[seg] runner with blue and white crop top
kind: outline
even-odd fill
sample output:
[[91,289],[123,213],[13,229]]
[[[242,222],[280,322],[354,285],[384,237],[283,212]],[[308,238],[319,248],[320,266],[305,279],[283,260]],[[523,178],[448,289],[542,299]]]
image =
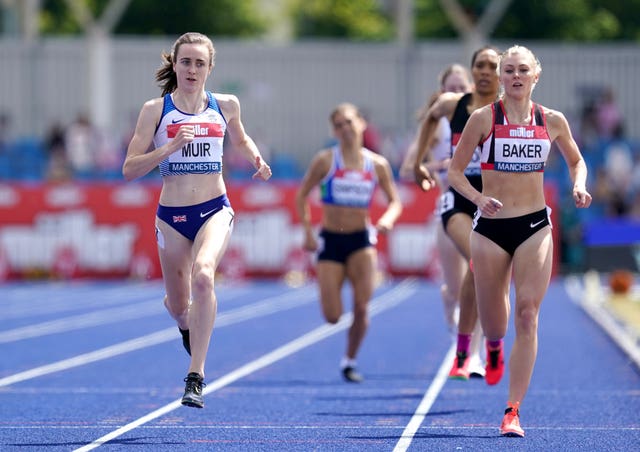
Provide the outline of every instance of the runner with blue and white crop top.
[[185,33],[176,40],[170,53],[162,53],[163,64],[156,73],[156,79],[162,89],[162,97],[149,100],[142,107],[123,167],[123,175],[127,181],[140,178],[159,166],[162,183],[155,228],[158,250],[166,292],[164,305],[178,326],[184,347],[191,357],[182,400],[183,405],[200,408],[204,406],[202,390],[205,376],[204,368],[217,309],[214,281],[216,269],[226,249],[232,230],[234,214],[228,199],[222,174],[223,140],[226,135],[235,149],[243,154],[255,166],[254,178],[269,180],[272,170],[263,160],[255,143],[245,131],[241,120],[239,100],[233,95],[207,92],[204,86],[214,67],[215,50],[210,39],[199,33]]
[[[345,354],[340,364],[342,376],[347,382],[360,382],[363,378],[356,368],[356,357],[368,327],[367,307],[375,288],[377,251],[375,247],[377,232],[387,233],[392,228],[403,209],[388,161],[382,156],[364,148],[362,143],[366,122],[354,104],[345,103],[337,106],[330,116],[330,121],[339,145],[320,151],[313,159],[296,194],[296,207],[304,232],[303,248],[317,255],[316,271],[323,314],[328,323],[336,323],[343,313],[342,286],[347,279],[353,287],[353,321],[348,333]],[[307,199],[316,186],[320,191],[322,205],[321,231],[318,237],[313,228],[311,214]],[[372,228],[369,211],[376,187],[380,188],[386,196],[389,205]]]

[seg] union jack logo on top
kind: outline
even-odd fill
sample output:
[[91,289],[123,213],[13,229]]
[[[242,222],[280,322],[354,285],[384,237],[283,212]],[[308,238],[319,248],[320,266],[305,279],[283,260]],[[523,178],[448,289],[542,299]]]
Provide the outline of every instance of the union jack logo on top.
[[174,215],[173,217],[173,221],[174,223],[181,222],[187,222],[187,216],[185,215]]

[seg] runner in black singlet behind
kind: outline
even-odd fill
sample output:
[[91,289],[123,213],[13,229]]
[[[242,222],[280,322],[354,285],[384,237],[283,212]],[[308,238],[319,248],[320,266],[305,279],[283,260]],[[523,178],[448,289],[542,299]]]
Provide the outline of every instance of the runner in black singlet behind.
[[[428,144],[439,118],[447,116],[451,125],[452,147],[453,156],[461,133],[472,111],[496,101],[499,86],[497,73],[498,51],[492,47],[482,47],[473,54],[471,70],[475,88],[468,94],[450,93],[443,93],[429,110],[421,128],[418,145],[418,156],[414,169],[416,183],[423,189],[431,189],[433,177],[422,162],[428,149]],[[484,373],[478,363],[471,363],[471,343],[480,339],[481,333],[479,328],[472,271],[468,264],[459,295],[460,307],[457,341],[457,352],[449,374],[449,378],[467,380],[473,367],[475,373]],[[450,187],[441,198],[441,213],[444,229],[469,264],[471,258],[469,241],[472,220],[476,207]],[[479,149],[465,170],[465,175],[475,187],[481,187]]]

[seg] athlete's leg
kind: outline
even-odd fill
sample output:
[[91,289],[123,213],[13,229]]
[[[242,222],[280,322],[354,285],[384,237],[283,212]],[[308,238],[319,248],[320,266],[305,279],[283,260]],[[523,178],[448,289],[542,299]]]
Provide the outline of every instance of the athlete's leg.
[[188,318],[189,301],[191,296],[190,285],[192,258],[192,242],[160,219],[156,218],[156,222],[159,259],[161,265],[166,294],[164,304],[170,315],[177,323],[178,327],[184,330],[189,329]]
[[318,260],[316,267],[317,282],[320,294],[320,302],[323,315],[326,321],[333,324],[339,320],[343,312],[342,293],[342,288],[345,278],[345,264],[336,261],[326,260]]
[[191,273],[191,283],[192,301],[189,311],[189,321],[192,357],[189,372],[197,372],[204,378],[204,367],[217,310],[217,301],[214,289],[214,278],[217,267],[227,247],[231,235],[233,220],[233,211],[228,208],[224,208],[212,216],[202,227],[196,236],[193,246],[194,261]]
[[473,231],[471,237],[471,252],[473,260],[474,276],[476,291],[478,313],[485,337],[490,341],[497,341],[503,339],[506,334],[510,312],[509,291],[511,276],[511,256],[496,244],[487,238]]
[[347,359],[355,359],[360,346],[368,328],[368,305],[374,291],[376,262],[377,256],[374,246],[368,246],[353,253],[348,257],[346,269],[347,277],[350,281],[353,289],[353,322],[348,333],[348,340],[346,352]]
[[458,330],[459,334],[471,335],[475,327],[477,320],[477,313],[473,275],[470,270],[468,264],[471,257],[470,248],[470,234],[472,230],[472,218],[464,213],[456,213],[448,221],[446,227],[446,233],[449,235],[459,251],[467,262],[467,268],[463,278],[460,293],[460,312]]
[[437,243],[443,278],[443,283],[441,287],[441,292],[446,323],[452,335],[457,332],[459,309],[459,300],[460,290],[467,263],[449,236],[445,232],[441,222],[439,220],[436,231],[437,237]]
[[513,269],[515,292],[514,322],[515,326],[515,339],[509,362],[510,375],[509,390],[509,402],[522,402],[529,385],[537,355],[537,335],[539,310],[549,284],[552,269],[553,255],[553,246],[551,229],[547,227],[537,232],[518,247],[515,252],[513,260]]

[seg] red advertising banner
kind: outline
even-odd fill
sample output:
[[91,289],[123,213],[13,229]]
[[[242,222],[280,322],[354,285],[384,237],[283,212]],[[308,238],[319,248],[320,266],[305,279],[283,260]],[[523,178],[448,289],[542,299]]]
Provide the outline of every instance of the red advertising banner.
[[75,184],[0,185],[0,264],[5,277],[120,277],[125,276],[160,277],[155,247],[154,218],[159,188],[137,184],[122,185],[73,183]]
[[[0,184],[0,279],[41,278],[106,277],[161,278],[161,272],[157,256],[154,228],[155,214],[160,188],[159,183],[130,183]],[[293,271],[311,272],[313,256],[301,249],[303,232],[297,218],[294,203],[297,184],[273,181],[269,182],[228,183],[228,195],[236,214],[233,234],[227,251],[220,265],[220,271],[230,277],[254,276],[279,277]],[[412,184],[400,184],[399,188],[404,207],[403,213],[395,228],[387,235],[378,237],[379,263],[381,270],[392,275],[416,275],[434,278],[440,275],[436,244],[434,209],[438,191],[424,193]],[[372,221],[377,220],[387,203],[382,192],[376,192],[372,206]],[[313,220],[318,225],[321,212],[318,193],[314,192],[310,198]],[[550,205],[555,204],[555,196],[549,192]]]

